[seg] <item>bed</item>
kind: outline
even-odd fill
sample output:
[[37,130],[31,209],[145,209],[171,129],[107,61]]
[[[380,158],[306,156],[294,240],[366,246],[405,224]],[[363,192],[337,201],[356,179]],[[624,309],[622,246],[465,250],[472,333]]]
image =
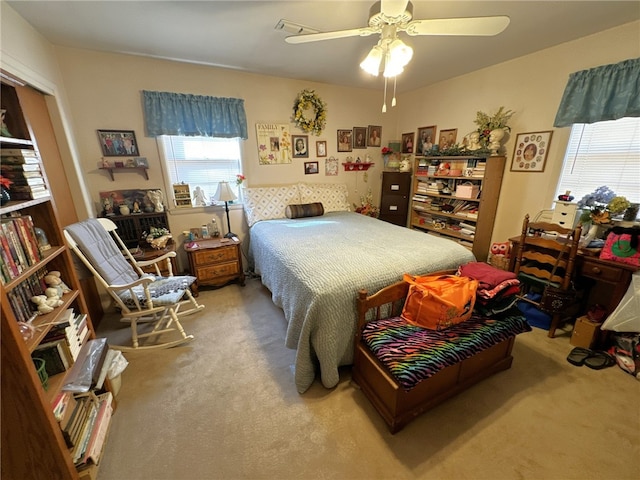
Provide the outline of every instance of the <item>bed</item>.
[[515,308],[487,317],[474,314],[471,319],[441,331],[430,330],[408,324],[400,315],[409,286],[407,282],[401,281],[386,287],[369,296],[366,290],[358,292],[358,318],[352,378],[385,421],[391,433],[396,433],[417,416],[486,378],[496,373],[510,368],[513,360],[511,353],[517,334],[532,331],[523,315]]
[[[346,186],[342,184],[298,184],[278,187],[250,188],[243,191],[245,215],[250,228],[249,260],[263,284],[271,292],[273,302],[283,310],[287,323],[286,346],[296,350],[294,374],[296,388],[301,394],[309,388],[318,374],[324,386],[331,389],[339,382],[339,367],[352,364],[356,317],[356,294],[361,289],[376,291],[402,279],[403,273],[422,274],[453,268],[474,260],[473,254],[462,246],[450,240],[401,227],[349,211]],[[298,218],[286,218],[286,206],[309,203],[323,203],[323,213],[317,216]]]

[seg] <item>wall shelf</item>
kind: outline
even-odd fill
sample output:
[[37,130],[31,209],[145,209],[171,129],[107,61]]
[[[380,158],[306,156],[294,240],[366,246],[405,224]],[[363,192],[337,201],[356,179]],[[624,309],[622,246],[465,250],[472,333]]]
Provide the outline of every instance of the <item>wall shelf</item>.
[[348,162],[346,163],[341,163],[344,167],[345,171],[364,171],[368,170],[371,166],[375,165],[375,163],[362,163],[352,162]]
[[114,171],[136,171],[141,172],[144,176],[147,181],[149,179],[148,174],[148,167],[137,166],[135,167],[99,167],[100,170],[108,171],[110,176],[111,180],[114,181],[114,174],[113,176]]

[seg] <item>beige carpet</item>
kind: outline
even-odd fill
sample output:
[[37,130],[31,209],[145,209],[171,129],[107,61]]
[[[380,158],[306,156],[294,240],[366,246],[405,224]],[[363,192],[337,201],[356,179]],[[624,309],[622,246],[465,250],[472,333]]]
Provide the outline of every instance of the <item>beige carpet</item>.
[[[162,479],[637,479],[640,471],[640,382],[616,367],[600,371],[573,366],[564,360],[571,348],[567,332],[552,340],[540,329],[519,336],[515,346],[513,366],[419,417],[395,436],[390,435],[381,419],[359,390],[350,383],[350,370],[345,367],[338,387],[329,391],[316,382],[304,396],[296,392],[291,371],[295,352],[284,348],[285,321],[282,312],[272,304],[269,292],[254,278],[244,288],[233,284],[220,289],[202,291],[199,300],[207,306],[203,313],[184,319],[186,329],[197,337],[188,345],[172,349],[127,355],[129,365],[122,376],[122,385],[98,479],[103,480]],[[114,339],[122,334],[111,319],[104,319],[99,333]]]

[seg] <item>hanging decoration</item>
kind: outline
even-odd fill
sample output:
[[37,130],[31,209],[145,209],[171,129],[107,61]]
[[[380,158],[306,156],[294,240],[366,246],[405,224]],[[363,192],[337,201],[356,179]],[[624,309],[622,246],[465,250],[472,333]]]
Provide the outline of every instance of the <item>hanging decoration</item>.
[[294,104],[294,111],[293,120],[297,127],[305,132],[320,136],[326,124],[326,105],[314,91],[305,89],[299,93]]

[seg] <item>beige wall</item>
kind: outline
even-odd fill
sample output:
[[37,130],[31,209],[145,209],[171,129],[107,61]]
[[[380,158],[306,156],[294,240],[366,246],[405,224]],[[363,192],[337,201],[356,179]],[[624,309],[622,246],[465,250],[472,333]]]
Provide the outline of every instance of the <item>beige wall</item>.
[[[501,241],[519,234],[525,213],[533,215],[543,209],[551,209],[571,128],[554,128],[553,123],[569,74],[573,72],[640,56],[640,21],[619,27],[449,80],[402,95],[398,99],[401,110],[399,128],[401,133],[415,131],[417,127],[435,125],[440,129],[458,128],[458,140],[475,129],[476,112],[495,113],[501,105],[516,112],[509,123],[512,130],[503,148],[508,158],[493,236],[494,241]],[[545,169],[543,173],[511,172],[509,163],[513,153],[513,141],[518,133],[552,130],[553,134]]]
[[[397,107],[384,115],[380,112],[382,90],[363,90],[256,75],[224,69],[124,55],[109,54],[52,46],[2,2],[2,67],[17,74],[26,71],[36,81],[62,97],[59,116],[54,116],[62,133],[70,139],[68,152],[70,169],[77,171],[82,178],[77,191],[87,188],[89,214],[97,214],[98,192],[115,189],[164,187],[155,140],[144,136],[140,91],[144,89],[244,98],[248,121],[249,139],[243,143],[243,164],[248,186],[306,181],[335,181],[348,183],[352,203],[370,187],[379,198],[381,159],[378,149],[354,151],[353,155],[369,152],[377,166],[368,172],[368,183],[364,183],[365,175],[341,171],[338,177],[304,176],[302,159],[287,165],[258,165],[254,124],[264,121],[283,123],[289,122],[296,93],[305,88],[313,88],[327,104],[328,117],[327,128],[320,137],[309,137],[312,153],[315,139],[327,140],[329,153],[343,161],[347,154],[336,152],[336,130],[356,126],[383,125],[383,143],[426,125],[458,129],[458,138],[475,128],[473,121],[478,110],[491,113],[502,105],[517,112],[511,120],[512,134],[529,131],[554,130],[547,166],[542,174],[506,172],[494,235],[496,241],[517,234],[523,216],[551,206],[569,130],[551,127],[569,72],[640,56],[639,21],[399,96]],[[150,162],[149,181],[135,173],[117,173],[114,183],[97,168],[101,158],[96,129],[127,129],[136,131],[141,156],[146,156]],[[176,232],[204,223],[214,215],[222,221],[224,214],[220,207],[188,213],[180,212],[170,217],[171,229]],[[232,229],[244,236],[245,229],[241,211],[233,210]],[[508,160],[512,155],[513,142],[507,141],[505,148]],[[290,124],[292,134],[303,133]]]

